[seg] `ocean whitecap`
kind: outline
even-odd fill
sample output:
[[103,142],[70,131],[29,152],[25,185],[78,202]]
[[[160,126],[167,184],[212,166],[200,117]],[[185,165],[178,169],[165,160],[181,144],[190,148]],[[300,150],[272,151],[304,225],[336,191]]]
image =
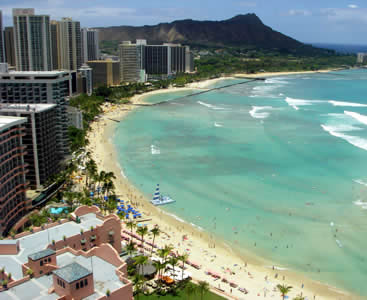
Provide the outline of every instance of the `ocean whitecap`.
[[223,110],[226,108],[216,106],[211,104],[206,103],[201,101],[197,101],[197,103],[206,107],[210,108],[214,110]]
[[366,104],[356,103],[349,102],[337,101],[336,101],[331,100],[327,102],[331,104],[334,106],[343,106],[348,107],[346,106],[353,107],[367,107],[367,105]]
[[367,150],[367,140],[357,136],[353,136],[347,135],[339,131],[335,130],[335,127],[329,126],[322,124],[321,123],[321,127],[327,132],[331,135],[337,137],[344,139],[344,140],[353,145],[364,150]]
[[351,117],[355,119],[361,123],[367,125],[367,116],[359,114],[359,113],[347,111],[344,111],[344,114]]
[[151,154],[154,155],[159,155],[161,153],[159,148],[156,146],[152,144],[151,147]]
[[252,110],[249,111],[249,114],[254,118],[259,119],[263,119],[267,118],[270,114],[269,112],[258,112],[264,110],[270,110],[274,108],[270,106],[261,106],[263,107],[258,106],[254,106],[253,105]]

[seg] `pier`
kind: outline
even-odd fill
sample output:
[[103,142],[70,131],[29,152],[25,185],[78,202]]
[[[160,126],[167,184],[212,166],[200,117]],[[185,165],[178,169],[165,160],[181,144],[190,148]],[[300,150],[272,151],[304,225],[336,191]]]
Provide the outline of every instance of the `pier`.
[[265,78],[249,78],[241,77],[241,79],[249,79],[248,81],[233,83],[234,84],[229,84],[224,86],[207,89],[202,91],[191,94],[177,98],[171,99],[153,104],[151,105],[159,105],[164,104],[172,100],[178,100],[195,96],[211,92],[211,91],[218,90],[234,86],[238,85],[247,84],[256,81],[264,81],[267,79]]

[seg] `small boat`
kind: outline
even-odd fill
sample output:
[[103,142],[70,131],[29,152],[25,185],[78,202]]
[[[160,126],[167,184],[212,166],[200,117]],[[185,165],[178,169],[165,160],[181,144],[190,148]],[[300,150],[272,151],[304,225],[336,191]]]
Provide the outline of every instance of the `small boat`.
[[154,194],[153,199],[151,201],[152,204],[156,206],[168,204],[175,202],[176,201],[172,199],[168,196],[164,196],[160,194],[159,184],[157,184],[156,190]]

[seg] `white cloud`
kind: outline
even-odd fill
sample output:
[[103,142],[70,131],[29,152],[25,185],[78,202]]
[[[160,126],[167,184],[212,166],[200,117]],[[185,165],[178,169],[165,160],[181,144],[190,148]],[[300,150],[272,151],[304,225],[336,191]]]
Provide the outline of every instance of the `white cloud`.
[[348,8],[354,9],[358,8],[358,6],[354,4],[351,4],[347,6],[350,7]]
[[323,9],[320,11],[320,15],[323,16],[327,17],[328,20],[335,23],[340,23],[352,25],[359,24],[367,24],[367,9],[363,8],[358,9],[351,9],[347,8],[343,9],[337,8],[326,8],[328,9]]
[[308,16],[312,15],[312,12],[308,10],[292,9],[288,11],[288,15],[291,16]]

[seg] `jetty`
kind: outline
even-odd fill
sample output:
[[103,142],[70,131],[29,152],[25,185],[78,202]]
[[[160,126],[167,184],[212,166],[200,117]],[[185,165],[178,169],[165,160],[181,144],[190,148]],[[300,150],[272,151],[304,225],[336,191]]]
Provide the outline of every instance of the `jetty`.
[[[263,81],[267,79],[265,78],[246,78],[250,80],[246,80],[248,81],[234,83],[218,87],[208,89],[198,92],[190,94],[180,97],[163,101],[153,104],[151,105],[161,105],[173,100],[178,100],[195,96],[211,92],[212,91],[219,90],[230,87],[234,86],[239,85],[247,84],[256,81]],[[244,77],[240,78],[243,79]]]

